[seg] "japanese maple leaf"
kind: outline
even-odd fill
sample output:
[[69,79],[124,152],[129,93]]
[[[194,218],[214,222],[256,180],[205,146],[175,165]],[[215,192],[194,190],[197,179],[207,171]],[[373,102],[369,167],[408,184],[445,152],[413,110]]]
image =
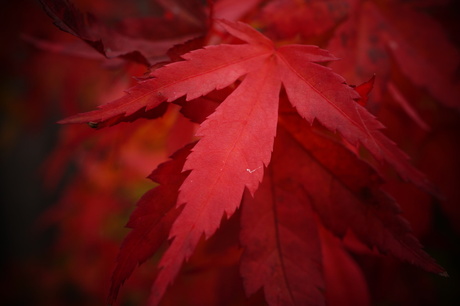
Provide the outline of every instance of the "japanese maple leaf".
[[[406,155],[378,130],[384,126],[355,101],[361,99],[358,93],[345,83],[344,79],[327,68],[315,63],[337,60],[330,53],[315,46],[299,45],[287,45],[276,48],[273,42],[246,24],[221,20],[217,22],[232,35],[245,43],[232,45],[224,44],[209,46],[183,55],[183,61],[173,63],[153,71],[150,78],[140,81],[138,85],[130,89],[124,97],[102,106],[97,110],[64,119],[62,123],[92,122],[98,124],[120,122],[138,112],[153,110],[164,102],[171,102],[185,95],[188,101],[207,94],[216,89],[221,89],[241,80],[237,87],[200,126],[196,135],[202,137],[189,154],[182,170],[191,172],[180,187],[176,206],[185,205],[170,229],[169,237],[172,241],[159,263],[160,271],[152,289],[151,304],[157,304],[168,286],[176,276],[184,260],[189,258],[201,237],[209,238],[217,229],[223,216],[231,216],[239,206],[245,189],[253,196],[264,176],[264,168],[269,165],[278,123],[278,106],[281,87],[283,87],[290,102],[303,119],[311,124],[316,120],[331,131],[340,133],[347,142],[357,147],[361,145],[378,160],[387,162],[405,179],[427,189],[431,189],[424,176],[408,163]],[[343,231],[343,224],[339,223],[334,230]],[[360,220],[366,221],[363,215]]]

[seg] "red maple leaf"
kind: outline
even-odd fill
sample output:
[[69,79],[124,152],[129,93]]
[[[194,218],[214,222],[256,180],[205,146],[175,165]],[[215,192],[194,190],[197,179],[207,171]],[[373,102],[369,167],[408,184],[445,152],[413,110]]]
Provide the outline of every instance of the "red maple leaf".
[[[202,236],[209,238],[218,228],[223,216],[230,217],[243,201],[242,228],[241,240],[246,249],[242,263],[242,273],[248,295],[264,286],[266,298],[271,305],[305,303],[322,306],[324,300],[321,290],[324,285],[317,221],[340,238],[350,229],[365,244],[437,273],[445,273],[422,249],[399,214],[398,205],[378,188],[379,184],[372,178],[379,175],[361,159],[358,148],[366,150],[377,160],[389,164],[402,178],[430,191],[434,190],[422,174],[411,166],[406,155],[380,131],[384,127],[356,101],[365,100],[337,74],[317,63],[337,60],[327,51],[310,45],[287,45],[276,48],[273,42],[246,24],[221,20],[217,24],[244,43],[209,46],[183,55],[184,61],[175,62],[153,71],[149,78],[141,81],[120,99],[102,106],[97,110],[64,119],[61,123],[90,122],[101,126],[135,119],[145,112],[155,111],[166,102],[172,102],[184,96],[190,101],[232,85],[238,85],[200,125],[196,135],[201,137],[184,161],[184,150],[174,161],[155,172],[161,185],[143,197],[130,223],[134,230],[125,243],[115,275],[112,296],[136,264],[155,252],[161,241],[166,239],[165,230],[169,230],[170,244],[158,265],[160,269],[152,290],[150,303],[157,304],[178,273],[184,260],[189,259]],[[280,93],[283,101],[287,99],[293,109],[279,115]],[[321,138],[309,130],[317,121],[322,127]],[[157,237],[149,225],[162,227]],[[343,144],[354,147],[350,152],[344,148]],[[368,93],[367,85],[358,89]],[[175,207],[182,209],[176,218]]]
[[179,214],[180,210],[175,208],[179,188],[189,173],[181,173],[185,160],[189,153],[192,146],[188,146],[179,151],[173,156],[173,160],[159,166],[148,178],[161,185],[147,192],[139,201],[136,209],[131,216],[127,226],[133,229],[125,239],[121,248],[117,261],[117,266],[113,274],[114,281],[110,290],[109,303],[113,302],[117,296],[120,285],[128,278],[138,264],[141,264],[153,255],[157,250],[167,239],[172,224]]
[[[110,59],[118,57],[143,64],[149,66],[165,59],[166,51],[174,45],[203,34],[205,27],[205,16],[203,6],[198,3],[187,2],[183,3],[174,3],[182,1],[160,1],[165,11],[165,18],[126,19],[119,23],[116,29],[109,27],[103,22],[94,16],[80,11],[68,0],[57,1],[53,0],[41,0],[44,9],[60,29],[77,37],[88,44],[101,54]],[[80,45],[76,51],[72,49],[71,53],[88,53]],[[176,15],[169,16],[169,11],[174,11]],[[69,52],[66,48],[61,46],[65,51]]]

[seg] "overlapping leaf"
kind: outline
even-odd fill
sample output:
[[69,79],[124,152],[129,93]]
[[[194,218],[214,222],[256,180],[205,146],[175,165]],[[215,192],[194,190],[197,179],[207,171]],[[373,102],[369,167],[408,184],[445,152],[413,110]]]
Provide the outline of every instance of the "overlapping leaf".
[[117,260],[117,266],[112,277],[112,284],[108,301],[109,303],[113,303],[117,296],[120,287],[123,283],[132,273],[135,268],[152,256],[167,239],[172,225],[181,210],[175,208],[179,188],[188,174],[181,171],[188,155],[193,145],[190,145],[178,151],[172,156],[172,160],[159,166],[149,177],[153,181],[160,185],[148,191],[139,201],[136,210],[133,212],[127,226],[133,229],[125,239],[119,253]]
[[[155,25],[167,23],[167,20],[156,18],[146,19],[126,20],[118,26],[118,29],[109,28],[102,22],[93,15],[80,12],[69,0],[58,1],[52,0],[41,0],[44,9],[60,29],[73,35],[81,39],[92,47],[98,52],[108,58],[114,58],[119,57],[140,63],[149,66],[160,61],[165,60],[166,51],[176,44],[180,43],[202,34],[204,30],[204,21],[200,21],[198,25],[190,23],[190,20],[197,20],[190,17],[188,22],[184,25],[184,19],[178,19],[170,20],[170,28],[175,29],[172,31],[159,31],[158,25],[155,33],[151,32],[148,38],[142,36],[142,29],[148,27],[155,27]],[[164,3],[165,8],[173,6],[173,3]],[[171,33],[165,37],[165,33]],[[196,11],[200,11],[197,6]],[[84,49],[78,46],[79,49],[84,50]]]
[[270,305],[324,305],[324,283],[321,248],[315,221],[315,217],[309,204],[308,197],[295,178],[297,174],[296,163],[291,158],[285,159],[284,149],[280,143],[275,149],[274,159],[267,170],[263,181],[254,198],[249,194],[243,199],[241,241],[244,251],[241,261],[240,270],[247,294],[252,295],[262,287],[267,301]]
[[[349,229],[371,248],[376,247],[384,253],[390,253],[404,260],[420,266],[432,272],[443,273],[442,269],[422,250],[393,201],[378,189],[379,183],[374,179],[375,173],[338,143],[325,137],[321,128],[308,126],[296,113],[286,113],[282,117],[275,144],[272,160],[261,185],[253,198],[248,195],[243,202],[241,241],[245,249],[242,257],[241,272],[247,293],[252,294],[263,286],[267,302],[271,305],[324,305],[323,293],[325,283],[323,265],[325,260],[321,253],[321,240],[318,233],[323,230],[317,227],[318,218],[323,225],[338,237],[343,237]],[[355,299],[364,301],[367,297],[358,295]]]
[[284,120],[282,126],[289,132],[291,145],[284,144],[284,148],[293,148],[290,156],[297,156],[299,173],[298,181],[309,195],[310,202],[325,226],[338,236],[344,236],[348,229],[352,230],[361,240],[371,247],[375,246],[384,253],[390,253],[404,260],[415,264],[435,273],[443,273],[442,269],[425,253],[421,249],[420,245],[412,234],[406,220],[401,218],[399,208],[393,199],[379,189],[377,177],[372,170],[342,147],[311,132],[294,116],[288,116],[289,120]]

